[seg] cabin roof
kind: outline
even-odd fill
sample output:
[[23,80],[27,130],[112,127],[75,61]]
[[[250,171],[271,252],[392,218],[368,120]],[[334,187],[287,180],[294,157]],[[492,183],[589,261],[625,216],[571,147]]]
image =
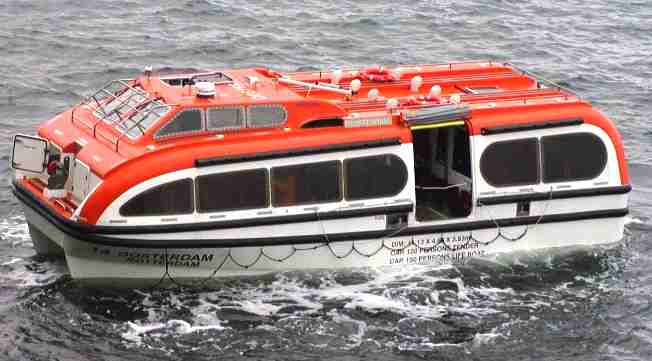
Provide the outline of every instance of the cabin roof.
[[[480,134],[482,127],[506,125],[544,119],[552,121],[585,116],[599,122],[608,122],[604,127],[614,127],[604,117],[593,115],[594,111],[589,105],[567,89],[536,77],[507,63],[495,62],[463,62],[431,65],[405,65],[381,69],[377,67],[337,72],[316,71],[281,73],[262,68],[255,68],[207,72],[172,74],[143,73],[138,78],[124,82],[145,92],[148,100],[133,107],[135,113],[152,100],[170,107],[170,111],[153,121],[141,136],[131,137],[114,124],[123,118],[117,117],[111,122],[98,120],[97,104],[102,102],[101,96],[90,97],[74,108],[57,116],[40,127],[39,134],[65,149],[81,149],[76,156],[101,177],[138,158],[156,158],[153,153],[166,154],[171,150],[190,149],[194,157],[221,156],[226,150],[241,149],[251,152],[268,147],[307,144],[321,141],[324,145],[350,140],[399,135],[405,143],[412,140],[403,114],[417,109],[443,107],[459,104],[470,108],[470,117],[467,121],[472,134]],[[156,139],[155,133],[183,109],[234,106],[247,107],[266,104],[282,105],[287,111],[287,120],[279,127],[199,132],[184,136]],[[356,128],[328,128],[302,129],[309,121],[329,119],[386,119],[387,123],[358,123]],[[198,96],[198,88],[191,83],[207,79],[215,86],[215,96]],[[432,87],[442,90],[433,96]],[[413,87],[415,82],[421,83],[417,90]],[[272,139],[284,139],[276,143]],[[390,78],[379,80],[378,76]]]

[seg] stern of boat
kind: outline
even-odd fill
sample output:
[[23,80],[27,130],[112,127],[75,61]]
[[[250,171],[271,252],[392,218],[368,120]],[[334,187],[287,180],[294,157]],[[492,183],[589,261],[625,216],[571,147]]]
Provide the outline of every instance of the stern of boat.
[[52,218],[58,218],[66,222],[78,223],[79,212],[84,201],[100,182],[99,177],[95,176],[81,161],[75,158],[77,147],[73,149],[63,149],[41,137],[19,134],[14,136],[11,165],[14,171],[13,182],[13,192],[22,205],[31,238],[38,256],[53,257],[60,257],[64,255],[64,233],[57,229]]

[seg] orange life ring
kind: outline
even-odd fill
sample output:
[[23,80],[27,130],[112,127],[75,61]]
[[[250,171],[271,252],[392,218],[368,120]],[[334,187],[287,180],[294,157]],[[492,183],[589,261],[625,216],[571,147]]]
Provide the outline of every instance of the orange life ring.
[[396,81],[400,79],[400,76],[395,72],[390,69],[385,68],[381,66],[373,66],[364,69],[360,71],[360,75],[365,79],[369,81],[382,82]]

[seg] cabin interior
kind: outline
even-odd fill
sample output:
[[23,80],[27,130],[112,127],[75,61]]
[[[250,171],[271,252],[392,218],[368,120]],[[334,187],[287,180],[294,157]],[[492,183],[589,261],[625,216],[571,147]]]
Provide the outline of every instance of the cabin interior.
[[472,206],[472,184],[471,169],[470,138],[465,125],[443,127],[413,130],[414,164],[415,169],[416,215],[417,221],[424,222],[466,217],[470,214]]

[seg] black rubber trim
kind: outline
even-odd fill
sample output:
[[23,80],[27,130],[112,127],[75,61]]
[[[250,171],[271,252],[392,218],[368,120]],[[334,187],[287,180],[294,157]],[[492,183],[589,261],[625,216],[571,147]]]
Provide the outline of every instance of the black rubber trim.
[[128,226],[103,226],[80,224],[60,216],[41,203],[33,194],[14,182],[14,194],[21,200],[45,216],[49,215],[50,220],[54,222],[51,218],[56,218],[57,222],[85,233],[118,235],[163,233],[178,232],[187,232],[222,229],[284,224],[348,218],[400,213],[409,213],[413,211],[413,204],[398,204],[377,206],[366,208],[343,209],[320,213],[314,212],[305,214],[276,216],[261,218],[213,221],[209,222],[193,223]]
[[529,123],[517,124],[513,125],[492,127],[486,128],[481,128],[481,134],[486,135],[499,134],[513,132],[525,131],[542,129],[558,127],[562,127],[580,125],[584,123],[583,118],[573,118],[571,119],[552,120],[543,122]]
[[477,200],[477,205],[480,206],[503,204],[528,201],[539,201],[551,199],[555,200],[560,199],[614,195],[626,194],[630,192],[632,188],[631,185],[625,185],[621,186],[605,187],[587,189],[568,190],[548,192],[541,192],[525,194],[508,195],[504,196],[482,197]]
[[[96,227],[87,225],[81,226],[54,214],[43,205],[26,196],[18,187],[14,187],[14,192],[18,198],[52,223],[63,232],[82,241],[94,244],[117,247],[144,248],[216,248],[287,245],[350,241],[364,239],[382,238],[387,236],[389,230],[351,232],[295,236],[254,238],[246,239],[242,238],[230,239],[199,239],[191,232],[186,239],[145,239],[112,237],[88,231]],[[539,223],[543,224],[584,220],[622,217],[628,214],[628,208],[590,211],[548,215],[543,217],[535,216],[509,218],[494,220],[473,221],[439,225],[423,226],[406,228],[392,236],[401,236],[462,231],[470,231],[482,229],[495,229],[497,224],[502,227],[521,226]]]
[[326,153],[352,150],[397,145],[401,144],[399,138],[381,139],[380,140],[329,145],[316,147],[310,147],[268,152],[247,154],[248,155],[229,156],[199,159],[195,160],[195,167],[203,167],[241,162],[250,161],[266,160],[270,159]]

